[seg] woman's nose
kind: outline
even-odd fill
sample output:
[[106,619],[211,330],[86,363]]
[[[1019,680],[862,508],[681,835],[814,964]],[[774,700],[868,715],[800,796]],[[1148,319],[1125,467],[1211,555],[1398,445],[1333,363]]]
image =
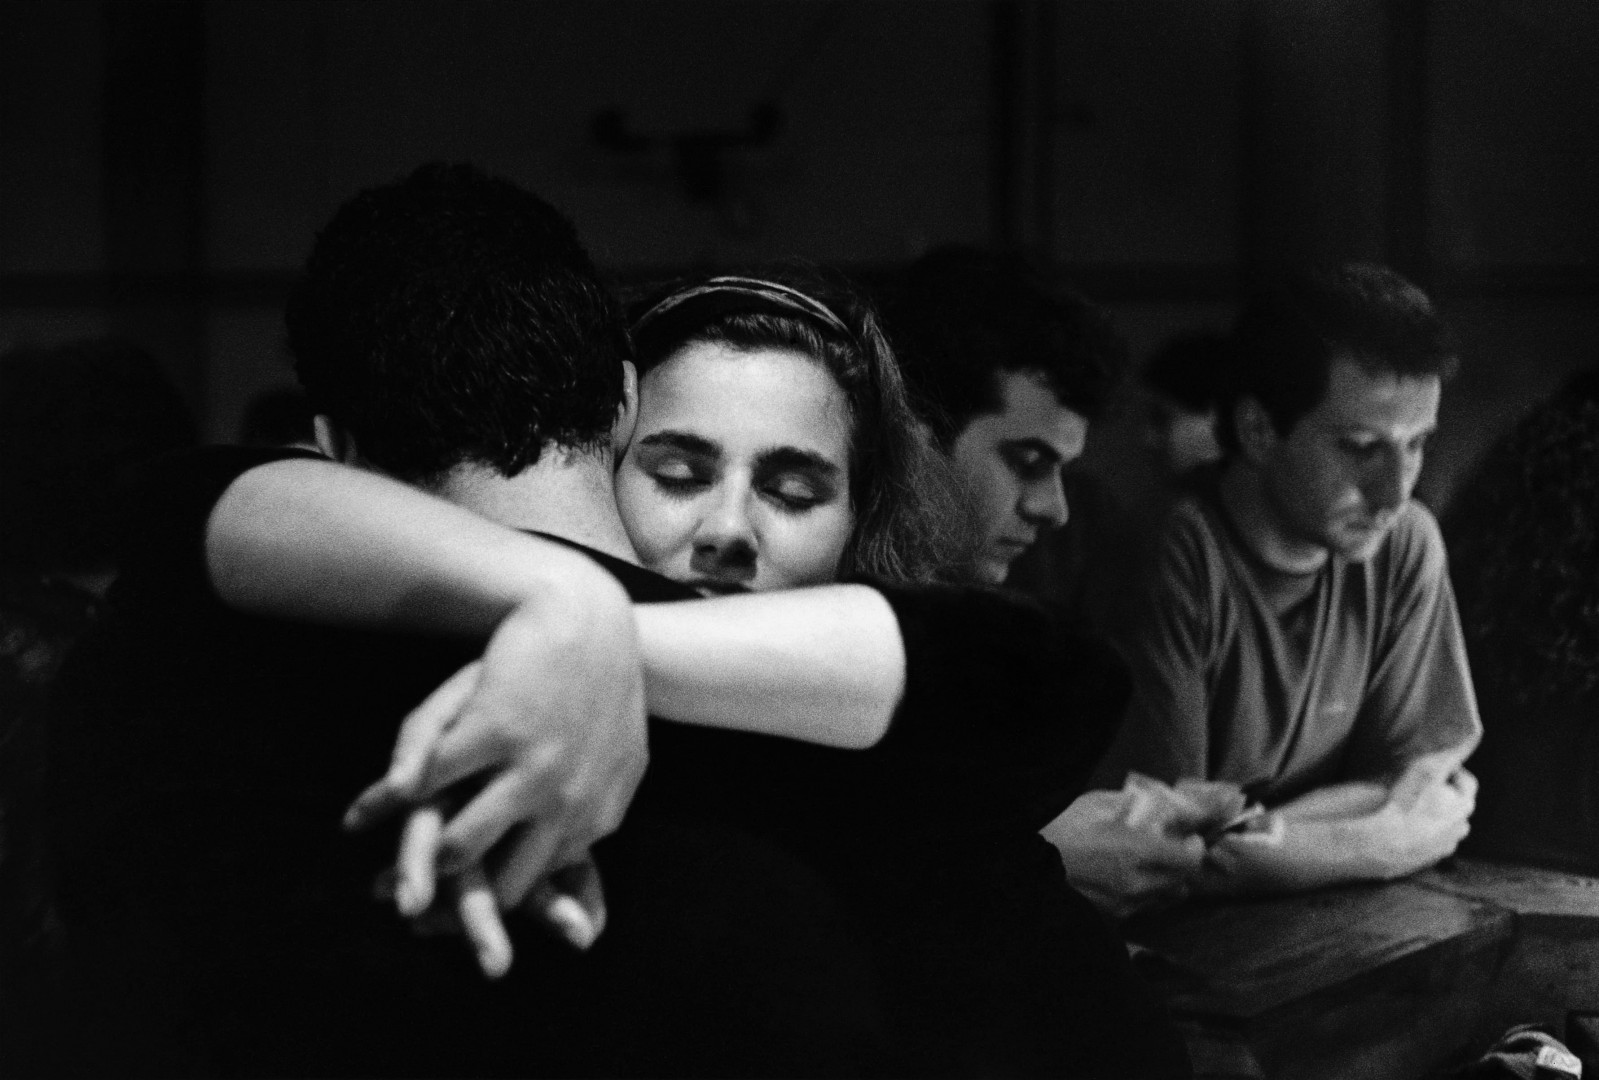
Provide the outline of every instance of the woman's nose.
[[731,575],[741,580],[753,577],[758,549],[756,532],[750,512],[749,500],[740,493],[727,492],[707,506],[694,535],[693,568],[700,573],[715,573],[719,576]]

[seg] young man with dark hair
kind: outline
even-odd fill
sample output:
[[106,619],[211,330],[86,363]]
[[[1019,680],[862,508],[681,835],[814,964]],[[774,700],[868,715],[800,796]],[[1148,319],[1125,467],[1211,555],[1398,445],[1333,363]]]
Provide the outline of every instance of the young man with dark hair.
[[[135,934],[149,945],[124,963],[151,986],[174,985],[194,996],[161,999],[175,1019],[204,1029],[199,1071],[762,1075],[907,1071],[938,1059],[914,1034],[937,1033],[966,1056],[936,1063],[954,1071],[1095,1072],[1106,1025],[1130,1024],[1153,1041],[1152,1072],[1180,1074],[1182,1057],[1115,946],[1075,912],[1064,890],[1031,888],[1027,917],[960,919],[943,910],[938,870],[959,883],[960,911],[990,911],[996,890],[950,860],[951,829],[971,829],[963,851],[995,838],[1031,841],[1039,808],[1075,781],[1050,764],[1082,758],[1094,735],[1047,722],[1060,678],[1043,649],[1011,648],[970,678],[920,622],[938,598],[863,585],[626,608],[619,580],[635,600],[683,600],[685,590],[633,566],[612,493],[612,458],[631,430],[636,382],[604,294],[563,219],[538,199],[469,169],[432,167],[352,201],[323,234],[290,308],[291,338],[319,408],[318,443],[356,470],[290,453],[214,454],[155,485],[149,533],[110,639],[88,655],[64,705],[63,794],[71,900],[91,947]],[[841,880],[779,840],[768,819],[787,815],[826,826],[853,851],[895,853],[901,830],[920,828],[945,858],[905,886],[916,929],[936,928],[979,993],[999,988],[976,1023],[940,999],[933,1015],[909,1015],[877,980],[907,981],[863,944]],[[478,982],[451,942],[418,942],[366,898],[371,874],[392,862],[393,840],[356,848],[332,828],[349,797],[383,770],[399,719],[421,700],[403,727],[387,778],[352,816],[409,808],[392,900],[410,917],[456,910],[495,985]],[[593,844],[611,921],[587,955],[555,947],[502,911],[546,900]],[[722,805],[727,787],[684,763],[712,754],[732,767],[816,768],[816,806]],[[993,678],[1017,690],[1013,724],[890,726],[901,698],[965,703]],[[111,993],[86,1015],[133,1039],[127,996]],[[574,370],[539,381],[552,352],[615,369],[610,383]],[[643,767],[645,731],[656,760],[625,824],[616,828]],[[970,759],[1002,770],[1004,794],[990,799]],[[957,617],[984,617],[996,597],[954,597]],[[655,714],[731,733],[642,720],[645,701]],[[884,810],[878,780],[892,777],[900,800]],[[431,864],[441,857],[445,885],[435,901]]]
[[1134,704],[1097,777],[1106,786],[1120,785],[1131,769],[1168,783],[1197,778],[1233,784],[1267,809],[1247,826],[1209,842],[1203,878],[1189,885],[1229,893],[1308,888],[1340,881],[1393,878],[1420,869],[1451,853],[1467,831],[1476,782],[1460,767],[1479,739],[1480,727],[1440,534],[1431,514],[1410,497],[1436,423],[1441,384],[1457,363],[1444,329],[1425,294],[1390,269],[1351,264],[1328,273],[1286,276],[1254,296],[1236,322],[1232,365],[1220,399],[1220,433],[1228,454],[1215,478],[1176,508],[1166,527],[1139,621],[1125,644],[1134,675]]
[[[432,489],[449,484],[452,469],[466,461],[511,478],[538,462],[548,447],[568,454],[608,450],[624,390],[625,368],[632,353],[616,303],[594,272],[571,224],[535,195],[464,168],[435,165],[422,168],[406,183],[365,191],[343,207],[321,234],[284,314],[296,373],[323,422],[318,434],[341,459],[351,454],[388,475]],[[459,216],[440,209],[460,205]]]
[[[1084,449],[1090,423],[1102,415],[1126,360],[1126,346],[1102,310],[1049,280],[1028,259],[963,247],[936,249],[909,266],[889,302],[890,327],[911,387],[919,393],[939,439],[969,493],[970,526],[976,547],[968,575],[987,584],[1004,584],[1042,599],[1063,625],[1096,638],[1104,638],[1119,603],[1123,572],[1137,563],[1123,535],[1123,514],[1111,493],[1088,476],[1067,473]],[[1069,883],[1105,911],[1126,914],[1122,896],[1166,897],[1176,882],[1198,872],[1203,854],[1188,837],[1152,837],[1103,809],[1100,793],[1090,791],[1042,829],[1060,853]],[[1203,826],[1215,811],[1209,804],[1198,809],[1192,827]]]
[[1014,562],[1048,530],[1064,525],[1069,515],[1062,471],[1082,454],[1090,423],[1101,416],[1126,357],[1126,347],[1103,311],[1053,282],[1023,257],[947,246],[930,252],[908,267],[886,307],[890,329],[909,384],[921,400],[940,443],[968,492],[975,548],[971,570],[975,579],[995,585],[1005,581]]

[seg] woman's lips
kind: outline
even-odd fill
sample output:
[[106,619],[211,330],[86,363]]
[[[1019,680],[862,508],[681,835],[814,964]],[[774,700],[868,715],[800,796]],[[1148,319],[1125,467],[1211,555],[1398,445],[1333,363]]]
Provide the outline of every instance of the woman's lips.
[[686,582],[692,587],[704,594],[711,595],[730,595],[747,593],[752,591],[748,585],[740,582],[723,581],[711,579],[701,579]]

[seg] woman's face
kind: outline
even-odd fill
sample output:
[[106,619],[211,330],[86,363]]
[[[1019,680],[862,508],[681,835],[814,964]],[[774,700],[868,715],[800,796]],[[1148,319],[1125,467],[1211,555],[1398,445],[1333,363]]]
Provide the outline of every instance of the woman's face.
[[781,589],[834,581],[855,520],[849,501],[851,425],[846,395],[822,366],[802,353],[779,349],[739,350],[719,343],[693,342],[650,370],[641,380],[638,420],[632,443],[617,472],[617,498],[624,526],[646,567],[709,592]]

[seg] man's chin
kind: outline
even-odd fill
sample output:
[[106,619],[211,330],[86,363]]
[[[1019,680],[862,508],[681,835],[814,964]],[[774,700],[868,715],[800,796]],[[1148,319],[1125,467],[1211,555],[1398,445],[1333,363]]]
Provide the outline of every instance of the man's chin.
[[1002,586],[1011,576],[1011,567],[1020,556],[1019,552],[1006,551],[1001,554],[990,553],[977,560],[977,580],[986,586]]
[[991,554],[986,554],[977,558],[973,565],[973,577],[979,584],[994,585],[1002,585],[1009,575],[1012,560]]
[[1390,530],[1385,528],[1344,530],[1338,537],[1332,549],[1345,561],[1352,563],[1362,563],[1368,561],[1377,553]]

